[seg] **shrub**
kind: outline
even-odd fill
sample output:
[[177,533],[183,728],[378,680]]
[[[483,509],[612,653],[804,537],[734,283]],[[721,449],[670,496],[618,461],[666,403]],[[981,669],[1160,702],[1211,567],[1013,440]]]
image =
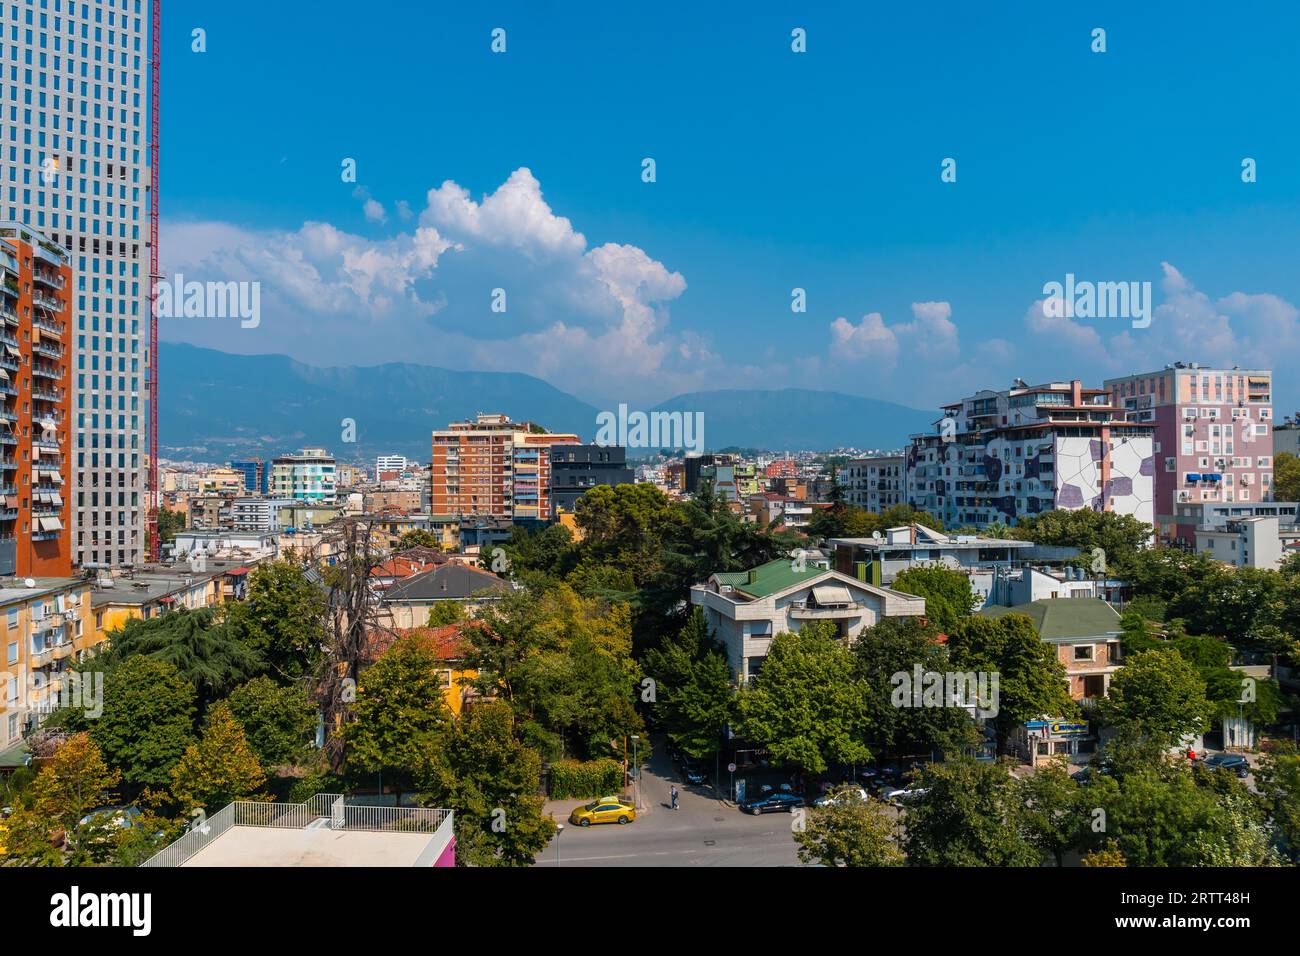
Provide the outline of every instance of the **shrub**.
[[549,774],[549,795],[552,799],[595,798],[616,793],[620,790],[623,780],[623,768],[620,762],[612,759],[600,759],[591,761],[563,760],[551,763]]

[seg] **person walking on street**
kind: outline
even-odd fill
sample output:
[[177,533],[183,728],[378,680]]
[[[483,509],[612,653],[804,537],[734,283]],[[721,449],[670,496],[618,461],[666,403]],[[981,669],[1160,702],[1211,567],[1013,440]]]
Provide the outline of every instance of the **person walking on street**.
[[670,790],[671,810],[679,810],[678,802],[679,796],[679,792],[675,785],[673,785]]

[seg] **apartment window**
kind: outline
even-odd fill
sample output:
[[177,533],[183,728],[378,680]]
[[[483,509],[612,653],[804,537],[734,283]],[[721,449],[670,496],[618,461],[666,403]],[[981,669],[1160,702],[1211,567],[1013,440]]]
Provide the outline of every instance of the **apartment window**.
[[1074,645],[1073,650],[1073,659],[1076,661],[1092,661],[1094,658],[1094,646],[1091,644]]
[[18,642],[15,641],[8,644],[7,653],[7,664],[15,664],[18,660]]
[[19,613],[17,608],[8,608],[7,625],[10,629],[16,628],[18,624]]

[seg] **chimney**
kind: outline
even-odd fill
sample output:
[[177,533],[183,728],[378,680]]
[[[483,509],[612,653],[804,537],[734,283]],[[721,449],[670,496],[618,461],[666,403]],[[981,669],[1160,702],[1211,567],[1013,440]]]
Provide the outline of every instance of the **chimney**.
[[1076,379],[1071,381],[1071,393],[1072,405],[1076,407],[1082,406],[1082,389],[1081,380]]

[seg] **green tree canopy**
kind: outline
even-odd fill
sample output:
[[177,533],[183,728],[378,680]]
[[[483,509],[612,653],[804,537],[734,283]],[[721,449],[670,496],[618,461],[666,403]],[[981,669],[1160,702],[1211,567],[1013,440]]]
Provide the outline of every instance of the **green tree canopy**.
[[1193,666],[1173,647],[1159,647],[1127,657],[1123,668],[1112,677],[1108,694],[1100,704],[1103,719],[1125,737],[1149,741],[1167,747],[1175,746],[1187,736],[1201,733],[1207,729],[1212,706],[1207,699],[1205,682]]
[[797,632],[780,633],[774,637],[759,674],[740,692],[738,732],[743,737],[765,745],[776,760],[808,772],[821,773],[832,764],[866,763],[873,755],[866,743],[871,690],[856,672],[853,653],[836,638],[833,624],[820,621]]
[[209,712],[199,739],[190,745],[172,771],[172,795],[182,809],[203,808],[211,812],[221,809],[235,800],[248,799],[256,793],[265,781],[265,776],[240,724],[234,717],[229,707],[223,702],[214,706]]
[[1023,832],[1025,811],[1018,789],[1004,766],[967,757],[961,757],[925,767],[917,782],[925,792],[909,801],[905,816],[904,848],[911,866],[1034,866],[1040,863],[1040,850],[1025,839]]

